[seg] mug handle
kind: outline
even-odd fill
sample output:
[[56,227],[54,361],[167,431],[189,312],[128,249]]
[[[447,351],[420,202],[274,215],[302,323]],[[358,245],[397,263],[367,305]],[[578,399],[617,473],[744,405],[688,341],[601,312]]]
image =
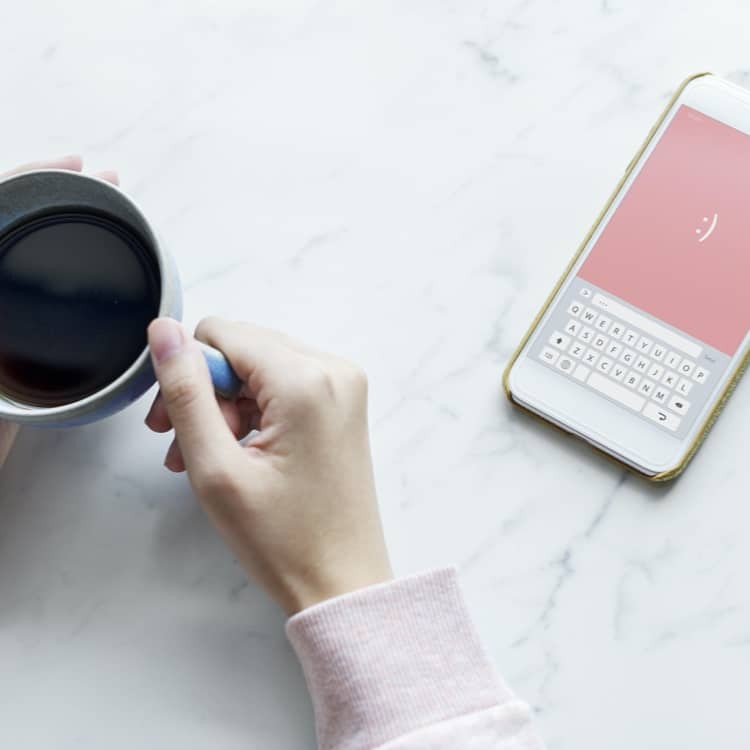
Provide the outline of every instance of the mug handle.
[[224,355],[218,350],[200,341],[198,342],[207,364],[215,392],[219,395],[225,398],[232,399],[236,398],[243,386],[243,382],[235,372]]

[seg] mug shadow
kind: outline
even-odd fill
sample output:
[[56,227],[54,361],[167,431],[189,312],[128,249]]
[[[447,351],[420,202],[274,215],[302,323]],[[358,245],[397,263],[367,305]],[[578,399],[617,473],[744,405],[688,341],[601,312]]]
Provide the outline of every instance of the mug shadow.
[[[153,664],[162,663],[162,673],[173,665],[176,679],[165,678],[169,699],[165,700],[164,713],[174,713],[174,720],[197,715],[220,717],[222,734],[236,724],[236,733],[251,738],[272,719],[296,716],[279,730],[293,746],[310,744],[313,714],[301,670],[283,632],[285,615],[247,578],[193,497],[187,482],[163,471],[160,456],[143,453],[149,449],[133,445],[131,454],[123,450],[121,426],[131,418],[127,415],[71,430],[23,429],[0,475],[0,629],[7,625],[13,633],[33,632],[41,642],[67,639],[77,627],[76,638],[101,653],[114,655],[132,651],[131,665],[137,676],[152,676]],[[123,635],[122,618],[130,618],[137,627],[132,634]],[[82,629],[74,623],[79,611],[89,618]],[[131,603],[125,606],[122,592],[127,592]]]

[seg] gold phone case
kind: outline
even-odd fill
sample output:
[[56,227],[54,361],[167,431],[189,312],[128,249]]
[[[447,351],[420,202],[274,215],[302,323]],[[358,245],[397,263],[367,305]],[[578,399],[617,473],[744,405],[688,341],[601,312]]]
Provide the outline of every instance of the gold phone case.
[[[693,80],[711,74],[707,72],[701,72],[693,75],[684,80],[673,95],[661,114],[650,130],[646,138],[626,169],[609,198],[574,255],[515,350],[503,373],[503,388],[507,397],[513,405],[567,435],[571,434],[515,401],[509,386],[509,375],[511,369],[568,275],[585,248],[593,234],[655,134],[657,130],[686,86]],[[639,475],[657,483],[673,479],[683,472],[715,422],[729,397],[742,376],[750,361],[750,350],[738,364],[718,398],[714,407],[705,419],[701,427],[680,464],[670,470],[653,475],[643,473],[612,455],[594,446],[589,446],[596,452]]]

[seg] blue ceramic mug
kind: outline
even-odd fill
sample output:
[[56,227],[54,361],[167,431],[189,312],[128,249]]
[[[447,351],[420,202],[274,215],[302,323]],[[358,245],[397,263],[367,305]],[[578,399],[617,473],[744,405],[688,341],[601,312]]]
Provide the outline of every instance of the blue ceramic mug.
[[[182,315],[182,292],[176,266],[143,213],[130,198],[112,184],[80,173],[57,170],[38,170],[14,176],[0,181],[0,237],[40,217],[71,212],[109,217],[123,224],[143,240],[146,248],[153,255],[159,270],[161,293],[158,314],[180,320]],[[20,423],[57,427],[80,425],[106,417],[122,409],[143,395],[155,382],[148,347],[144,348],[134,362],[109,384],[92,394],[73,402],[49,407],[25,404],[0,392],[0,418]],[[242,385],[224,356],[217,349],[201,344],[216,392],[227,398],[236,397]]]

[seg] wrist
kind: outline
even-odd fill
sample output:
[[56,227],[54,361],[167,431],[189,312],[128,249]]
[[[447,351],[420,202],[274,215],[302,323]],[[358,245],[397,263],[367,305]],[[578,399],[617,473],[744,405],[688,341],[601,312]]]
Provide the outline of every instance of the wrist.
[[322,602],[375,585],[391,581],[394,577],[389,561],[385,559],[377,563],[364,566],[343,566],[334,571],[322,572],[288,584],[283,598],[280,602],[289,616],[293,615]]

